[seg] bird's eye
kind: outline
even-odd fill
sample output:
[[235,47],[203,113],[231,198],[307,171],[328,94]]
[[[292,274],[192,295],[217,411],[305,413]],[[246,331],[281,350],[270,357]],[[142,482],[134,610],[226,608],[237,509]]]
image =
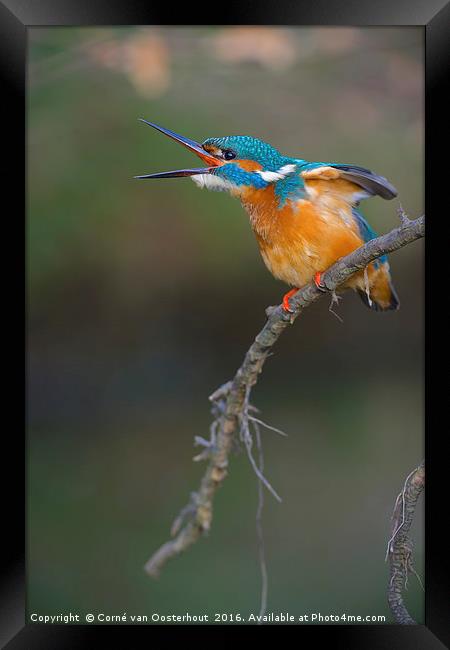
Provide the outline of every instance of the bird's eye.
[[236,153],[230,150],[224,150],[223,153],[223,158],[226,160],[231,160],[235,158],[236,158]]

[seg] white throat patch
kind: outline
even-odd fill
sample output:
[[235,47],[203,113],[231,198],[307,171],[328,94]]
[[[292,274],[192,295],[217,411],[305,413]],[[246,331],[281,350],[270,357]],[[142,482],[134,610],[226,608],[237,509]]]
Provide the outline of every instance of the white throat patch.
[[256,173],[260,175],[266,182],[274,182],[280,180],[284,178],[291,173],[295,171],[296,167],[296,164],[286,164],[280,168],[276,171],[264,171],[258,170]]
[[238,187],[227,180],[223,179],[219,177],[214,174],[200,174],[198,175],[191,176],[191,178],[198,187],[202,188],[206,188],[212,190],[221,191],[229,190],[234,190]]

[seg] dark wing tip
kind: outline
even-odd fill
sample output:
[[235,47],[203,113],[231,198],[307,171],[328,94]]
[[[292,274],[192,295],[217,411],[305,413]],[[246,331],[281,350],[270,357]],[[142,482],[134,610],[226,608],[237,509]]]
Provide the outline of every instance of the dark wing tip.
[[386,178],[376,174],[365,168],[353,165],[343,165],[337,164],[333,166],[343,172],[343,177],[359,185],[368,192],[373,195],[377,195],[386,200],[390,200],[396,197],[398,193],[396,189]]

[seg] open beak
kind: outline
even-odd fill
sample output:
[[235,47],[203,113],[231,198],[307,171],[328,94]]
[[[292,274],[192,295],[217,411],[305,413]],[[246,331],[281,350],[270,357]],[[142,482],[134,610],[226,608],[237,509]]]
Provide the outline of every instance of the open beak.
[[178,142],[197,155],[208,167],[187,169],[156,173],[152,174],[136,176],[133,178],[140,179],[165,178],[181,177],[212,173],[215,168],[224,163],[221,159],[208,153],[202,148],[200,144],[190,139],[148,121],[144,119],[140,118],[141,121],[163,133],[172,139]]

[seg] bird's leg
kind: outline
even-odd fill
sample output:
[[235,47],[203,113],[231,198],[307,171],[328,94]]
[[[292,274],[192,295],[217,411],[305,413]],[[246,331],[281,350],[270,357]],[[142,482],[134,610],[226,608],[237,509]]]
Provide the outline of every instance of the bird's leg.
[[283,296],[283,300],[282,303],[284,310],[290,313],[294,313],[290,306],[289,301],[289,299],[299,291],[299,288],[293,288]]
[[321,276],[322,276],[322,272],[316,272],[313,279],[314,283],[318,290],[323,291],[321,292],[326,292],[327,290],[326,286],[322,283]]
[[[283,296],[283,302],[282,300],[283,307],[288,313],[293,313],[289,303],[289,299],[299,291],[299,288],[293,288]],[[325,285],[321,280],[322,272],[315,272],[313,279],[314,283],[318,290],[323,292],[327,292],[328,290]]]

